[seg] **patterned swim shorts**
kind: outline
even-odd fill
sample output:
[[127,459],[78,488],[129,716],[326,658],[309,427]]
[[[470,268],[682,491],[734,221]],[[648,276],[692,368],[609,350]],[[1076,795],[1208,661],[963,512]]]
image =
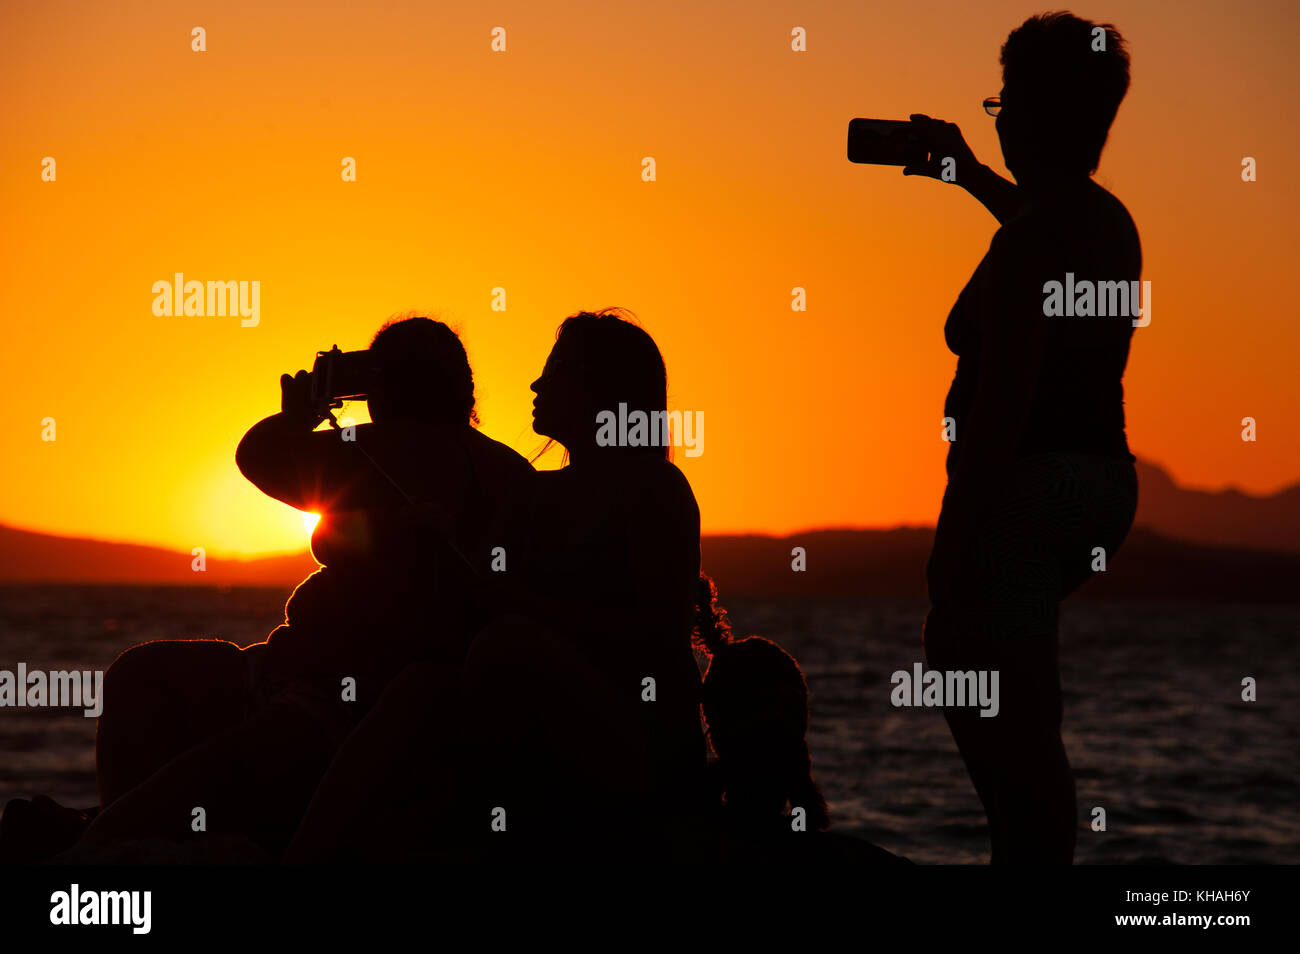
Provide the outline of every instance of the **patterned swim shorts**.
[[944,617],[967,631],[972,627],[994,639],[1055,634],[1059,602],[1093,574],[1099,547],[1107,561],[1112,558],[1132,526],[1137,504],[1137,477],[1132,461],[1090,454],[1053,452],[1027,456],[1011,464],[996,503],[981,518],[974,534],[959,542],[939,538],[945,532],[942,513],[935,542],[954,543],[961,557],[948,568],[948,578],[939,578],[931,566],[928,573],[933,618]]

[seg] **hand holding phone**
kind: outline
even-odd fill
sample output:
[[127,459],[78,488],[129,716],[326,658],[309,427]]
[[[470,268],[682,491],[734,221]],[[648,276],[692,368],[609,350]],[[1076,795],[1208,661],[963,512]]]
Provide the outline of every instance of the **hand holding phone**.
[[957,125],[932,118],[923,114],[911,114],[909,121],[879,120],[856,118],[849,122],[848,157],[851,162],[903,166],[903,175],[923,175],[944,180],[945,161],[950,158],[951,177],[943,181],[957,182],[980,166]]
[[312,394],[312,381],[310,373],[304,370],[299,370],[296,375],[282,374],[280,381],[281,387],[281,413],[284,417],[301,422],[310,422],[313,428],[324,418],[317,409]]
[[913,122],[856,118],[849,123],[847,153],[849,161],[859,163],[906,166],[925,161],[926,157],[924,146],[917,133],[917,129]]
[[[952,182],[964,184],[966,180],[980,165],[956,124],[934,119],[923,114],[912,114],[910,119],[925,153],[919,161],[907,164],[903,170],[903,175],[921,175]],[[951,159],[951,178],[944,179],[945,159]]]

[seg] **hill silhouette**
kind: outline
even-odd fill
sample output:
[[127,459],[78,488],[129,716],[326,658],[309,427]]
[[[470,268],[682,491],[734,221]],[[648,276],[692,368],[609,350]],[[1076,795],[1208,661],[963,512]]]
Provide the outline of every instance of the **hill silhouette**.
[[[1139,462],[1140,502],[1134,530],[1108,571],[1085,585],[1079,598],[1116,599],[1196,599],[1259,602],[1299,602],[1300,591],[1300,484],[1270,496],[1251,496],[1235,490],[1208,492],[1179,487],[1162,468]],[[934,530],[925,526],[889,529],[820,529],[788,535],[714,535],[701,538],[703,567],[716,578],[724,595],[795,597],[925,597],[924,572]],[[318,566],[307,551],[257,559],[240,559],[209,554],[204,574],[191,570],[192,555],[159,547],[55,536],[0,525],[0,583],[55,583],[219,585],[294,585]],[[792,549],[805,548],[806,571],[792,570]]]
[[1233,488],[1215,492],[1180,487],[1159,465],[1139,460],[1137,466],[1139,485],[1139,503],[1135,525],[1146,527],[1165,536],[1196,543],[1244,548],[1300,552],[1300,483],[1271,495],[1250,495]]
[[[780,538],[760,536],[716,536],[702,538],[703,568],[716,578],[724,598],[731,595],[834,598],[871,597],[923,598],[926,594],[924,574],[933,533],[930,528],[903,528],[886,531],[858,530],[820,530]],[[1300,602],[1300,553],[1205,546],[1171,539],[1144,528],[1135,528],[1106,572],[1085,583],[1076,599],[1198,600],[1273,603]],[[793,572],[791,550],[798,545],[806,550],[806,571]]]
[[0,525],[0,582],[9,583],[41,582],[122,584],[149,583],[192,585],[267,585],[295,583],[317,568],[318,564],[307,551],[263,558],[243,559],[206,554],[206,572],[191,570],[192,554],[151,546],[48,535]]

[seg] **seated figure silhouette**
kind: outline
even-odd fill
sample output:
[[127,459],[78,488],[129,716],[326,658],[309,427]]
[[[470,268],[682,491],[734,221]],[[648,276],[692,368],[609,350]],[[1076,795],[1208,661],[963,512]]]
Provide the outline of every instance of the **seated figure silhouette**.
[[[808,723],[808,694],[805,680],[796,660],[776,643],[757,635],[734,640],[726,611],[716,603],[717,591],[712,579],[701,573],[696,626],[696,646],[710,657],[703,684],[703,712],[708,728],[708,738],[717,760],[709,767],[713,786],[720,794],[725,825],[745,841],[803,830],[813,832],[828,829],[830,821],[826,801],[812,775],[811,757],[805,737]],[[802,818],[791,819],[797,809],[803,812]]]
[[[1099,552],[1113,558],[1132,522],[1136,508],[1137,480],[1125,433],[1122,380],[1138,308],[1100,313],[1101,283],[1135,298],[1142,264],[1138,232],[1123,204],[1091,179],[1129,80],[1129,57],[1115,28],[1060,13],[1032,17],[1010,34],[1002,49],[1003,85],[1000,99],[987,100],[1014,185],[978,163],[955,125],[913,115],[930,157],[903,173],[939,177],[946,158],[955,160],[956,181],[989,208],[1002,226],[948,316],[944,338],[959,360],[943,411],[953,429],[947,460],[948,481],[928,569],[931,608],[924,628],[925,655],[932,669],[1000,671],[1000,715],[983,719],[975,708],[947,708],[944,713],[988,817],[994,863],[1070,863],[1078,827],[1074,786],[1060,731],[1062,712],[1057,635],[1059,602],[1091,575]],[[1064,315],[1048,301],[1051,282],[1068,289],[1075,280],[1095,283],[1097,298]]]
[[830,817],[826,801],[812,773],[812,759],[806,736],[809,720],[808,686],[796,659],[777,643],[757,635],[735,640],[727,612],[717,604],[717,587],[703,572],[700,577],[695,638],[697,649],[709,658],[701,697],[708,738],[716,759],[709,765],[708,794],[712,807],[710,828],[703,833],[704,859],[738,863],[849,863],[866,866],[911,864],[905,859],[857,837],[828,832]]
[[235,458],[244,474],[264,492],[294,507],[322,514],[312,536],[313,553],[324,566],[296,588],[286,607],[286,622],[262,643],[243,649],[222,640],[162,640],[131,648],[106,672],[104,711],[99,723],[97,765],[103,809],[86,834],[86,840],[188,833],[192,808],[204,807],[208,830],[245,834],[274,858],[283,852],[334,752],[396,674],[416,659],[436,659],[458,667],[480,622],[477,608],[463,596],[499,534],[505,502],[533,471],[523,457],[477,431],[471,370],[459,340],[447,325],[419,316],[386,323],[369,346],[382,372],[368,401],[372,421],[348,433],[314,430],[324,417],[310,404],[308,373],[282,377],[282,410],[249,429]]
[[[700,558],[698,508],[686,478],[670,463],[668,443],[627,447],[598,441],[597,414],[603,410],[666,411],[666,371],[653,338],[618,310],[574,314],[563,322],[542,374],[535,383],[534,429],[567,449],[566,467],[533,474],[529,491],[512,511],[506,571],[493,574],[495,617],[474,637],[462,672],[424,662],[403,673],[336,758],[287,857],[291,862],[345,858],[394,860],[375,852],[402,843],[410,856],[488,857],[508,845],[512,853],[626,856],[636,845],[659,856],[674,849],[660,834],[675,828],[670,820],[702,818],[706,746],[700,722],[700,673],[691,646]],[[393,741],[421,756],[395,761],[374,755]],[[374,825],[397,825],[392,837],[376,837]],[[493,821],[512,835],[493,840]],[[391,807],[381,814],[369,810],[376,803]]]

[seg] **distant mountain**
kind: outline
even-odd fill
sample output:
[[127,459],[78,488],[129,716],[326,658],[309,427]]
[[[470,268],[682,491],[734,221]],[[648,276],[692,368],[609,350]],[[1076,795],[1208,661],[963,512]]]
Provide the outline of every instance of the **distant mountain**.
[[[1086,598],[1198,599],[1267,602],[1300,602],[1300,485],[1264,498],[1229,490],[1215,493],[1180,488],[1157,466],[1139,462],[1140,500],[1135,528],[1107,572],[1087,584],[1080,595]],[[763,535],[717,535],[702,538],[703,565],[726,595],[835,597],[925,597],[924,571],[933,535],[932,528],[898,528],[887,530],[818,530],[778,537]],[[0,526],[0,583],[62,582],[251,585],[294,585],[318,566],[307,552],[245,561],[208,554],[206,573],[191,571],[191,555],[161,548],[55,536]],[[792,548],[805,548],[806,570],[792,570]]]
[[[763,536],[714,536],[702,538],[703,568],[716,579],[724,601],[727,595],[835,598],[870,597],[925,598],[925,568],[934,531],[928,528],[904,528],[892,530],[821,530],[778,538]],[[1170,539],[1145,528],[1134,528],[1106,572],[1095,575],[1077,594],[1082,599],[1197,600],[1272,603],[1300,602],[1300,553],[1203,546]],[[805,549],[806,570],[793,571],[791,551],[797,546]]]
[[[926,595],[924,573],[933,533],[930,528],[901,528],[890,530],[822,530],[777,537],[758,535],[703,537],[702,566],[718,581],[723,597],[742,596],[837,598],[872,597],[922,598]],[[0,526],[0,583],[55,583],[221,585],[294,585],[318,566],[308,553],[244,561],[208,557],[206,573],[192,572],[190,555],[158,548],[55,537]],[[1105,574],[1100,574],[1082,588],[1081,598],[1198,600],[1257,602],[1300,602],[1300,554],[1204,546],[1169,539],[1144,528],[1135,528]],[[804,547],[805,571],[792,570],[792,549]]]
[[193,555],[157,547],[48,535],[0,525],[0,583],[49,582],[132,583],[154,583],[196,585],[264,585],[296,583],[319,566],[308,552],[244,560],[207,554],[205,572],[191,570]]
[[1274,494],[1265,496],[1249,495],[1235,489],[1212,492],[1179,487],[1159,465],[1141,461],[1137,464],[1139,484],[1139,507],[1135,523],[1169,537],[1203,544],[1300,552],[1300,483]]
[[[760,596],[888,596],[911,597],[926,595],[925,568],[933,537],[932,528],[899,528],[888,530],[825,529],[777,537],[762,535],[704,536],[701,541],[702,568],[717,581],[724,604],[727,596],[734,594]],[[804,569],[797,572],[792,568],[794,547],[804,548]]]

